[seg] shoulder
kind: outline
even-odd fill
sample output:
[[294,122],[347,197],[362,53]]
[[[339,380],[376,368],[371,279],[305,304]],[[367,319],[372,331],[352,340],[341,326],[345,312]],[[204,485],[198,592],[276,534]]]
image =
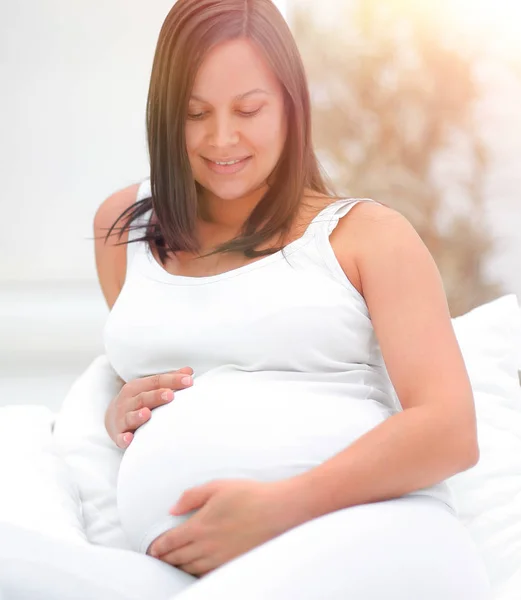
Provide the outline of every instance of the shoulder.
[[393,257],[397,258],[422,249],[423,254],[428,251],[420,236],[407,218],[396,210],[376,202],[368,201],[362,201],[355,204],[349,211],[345,218],[341,218],[337,227],[333,233],[338,250],[338,258],[340,263],[348,257],[352,258],[360,270],[370,268],[372,262],[385,262]]
[[123,212],[129,207],[136,202],[137,195],[140,184],[137,183],[116,191],[105,199],[100,205],[95,213],[94,222],[94,228],[99,230],[108,229]]
[[124,211],[136,202],[137,194],[140,184],[134,184],[113,193],[103,201],[97,210],[94,219],[95,260],[99,283],[109,308],[113,306],[121,290],[126,276],[127,246],[124,242],[128,241],[128,229],[120,237],[113,235],[106,240],[106,236],[110,228]]
[[354,205],[345,217],[341,218],[331,237],[331,242],[338,260],[346,275],[364,298],[370,313],[375,316],[382,311],[388,313],[391,296],[395,297],[398,311],[401,303],[404,307],[413,294],[428,290],[437,297],[439,302],[444,303],[444,290],[441,276],[433,257],[418,233],[408,219],[399,212],[389,207],[373,202],[363,201]]
[[356,261],[362,275],[369,275],[371,270],[393,266],[397,269],[401,269],[408,265],[413,269],[424,268],[428,262],[431,270],[435,267],[434,260],[427,247],[410,221],[400,212],[384,205],[373,202],[359,202],[352,210],[351,226],[357,233],[352,233],[357,243]]
[[448,313],[447,301],[442,279],[434,258],[418,233],[409,220],[399,212],[391,208],[372,202],[362,202],[353,207],[343,225],[350,225],[349,231],[344,230],[345,239],[350,238],[349,247],[354,248],[353,253],[359,275],[364,298],[372,317],[381,317],[386,318],[394,312],[395,317],[405,312],[426,311],[426,304],[437,307],[445,317]]
[[368,234],[379,232],[385,229],[401,227],[412,227],[409,221],[398,211],[378,202],[367,199],[361,199],[350,209],[348,217],[339,222],[339,229],[345,229],[349,228],[349,235],[358,235],[359,238],[364,238]]
[[350,208],[348,214],[341,218],[330,237],[331,244],[339,263],[347,277],[360,294],[365,297],[363,287],[361,270],[367,262],[368,255],[384,251],[380,239],[383,234],[387,237],[387,243],[392,245],[394,241],[400,238],[399,229],[412,229],[412,225],[399,212],[386,206],[370,201],[359,201]]

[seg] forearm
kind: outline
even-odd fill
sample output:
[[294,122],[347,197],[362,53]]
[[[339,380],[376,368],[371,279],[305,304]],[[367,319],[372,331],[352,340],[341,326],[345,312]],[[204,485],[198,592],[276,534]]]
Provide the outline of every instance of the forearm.
[[292,507],[299,522],[304,522],[312,518],[346,507],[396,498],[439,482],[474,465],[476,461],[469,435],[465,436],[462,431],[447,419],[440,410],[434,411],[430,407],[422,406],[408,409],[391,417],[359,438],[347,448],[318,466],[302,474],[288,480],[288,502]]

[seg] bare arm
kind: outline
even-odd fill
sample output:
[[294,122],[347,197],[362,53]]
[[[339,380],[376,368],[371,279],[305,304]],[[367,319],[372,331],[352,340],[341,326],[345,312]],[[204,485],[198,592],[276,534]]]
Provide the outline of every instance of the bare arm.
[[120,241],[125,243],[128,239],[128,230],[123,234],[119,240],[117,235],[112,234],[106,242],[105,237],[108,230],[123,211],[136,202],[138,188],[140,184],[135,184],[116,192],[103,201],[96,213],[94,219],[95,255],[97,273],[101,289],[110,310],[118,297],[125,280],[127,264],[126,263],[127,245],[115,245]]
[[389,374],[404,410],[388,418],[332,458],[289,482],[293,498],[302,498],[299,518],[304,521],[345,507],[395,498],[434,484],[475,465],[479,457],[475,410],[472,389],[460,349],[452,325],[442,281],[433,258],[412,226],[403,216],[391,209],[367,203],[353,209],[352,231],[359,248],[356,258],[364,296]]

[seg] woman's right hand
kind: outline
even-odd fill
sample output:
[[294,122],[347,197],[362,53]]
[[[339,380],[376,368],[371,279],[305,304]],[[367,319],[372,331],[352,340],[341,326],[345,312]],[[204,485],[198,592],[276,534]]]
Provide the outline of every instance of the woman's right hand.
[[111,402],[105,414],[105,426],[110,437],[118,447],[124,449],[128,447],[134,436],[133,432],[150,419],[152,409],[170,402],[174,396],[174,391],[184,389],[192,385],[193,368],[185,367],[176,371],[135,379],[125,384],[119,393]]

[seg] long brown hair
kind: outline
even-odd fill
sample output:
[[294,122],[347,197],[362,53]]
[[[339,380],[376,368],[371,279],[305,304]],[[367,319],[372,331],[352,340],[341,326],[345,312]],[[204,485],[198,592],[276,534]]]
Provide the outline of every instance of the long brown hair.
[[205,256],[221,252],[241,252],[249,258],[271,254],[281,248],[255,249],[261,244],[288,232],[307,188],[332,198],[336,198],[315,154],[312,143],[311,104],[306,74],[298,48],[286,21],[271,0],[178,0],[169,13],[161,28],[154,58],[147,103],[146,120],[150,165],[151,197],[136,202],[121,214],[107,233],[107,239],[120,219],[126,218],[119,236],[131,225],[132,221],[152,209],[156,219],[151,221],[144,235],[134,241],[155,242],[163,264],[169,252],[185,251],[196,252],[200,249],[194,231],[199,210],[198,201],[200,186],[193,178],[185,142],[185,124],[190,96],[197,72],[208,52],[222,42],[243,38],[250,40],[261,50],[283,89],[288,126],[286,143],[279,160],[270,177],[268,190],[245,222],[239,236],[217,247]]

